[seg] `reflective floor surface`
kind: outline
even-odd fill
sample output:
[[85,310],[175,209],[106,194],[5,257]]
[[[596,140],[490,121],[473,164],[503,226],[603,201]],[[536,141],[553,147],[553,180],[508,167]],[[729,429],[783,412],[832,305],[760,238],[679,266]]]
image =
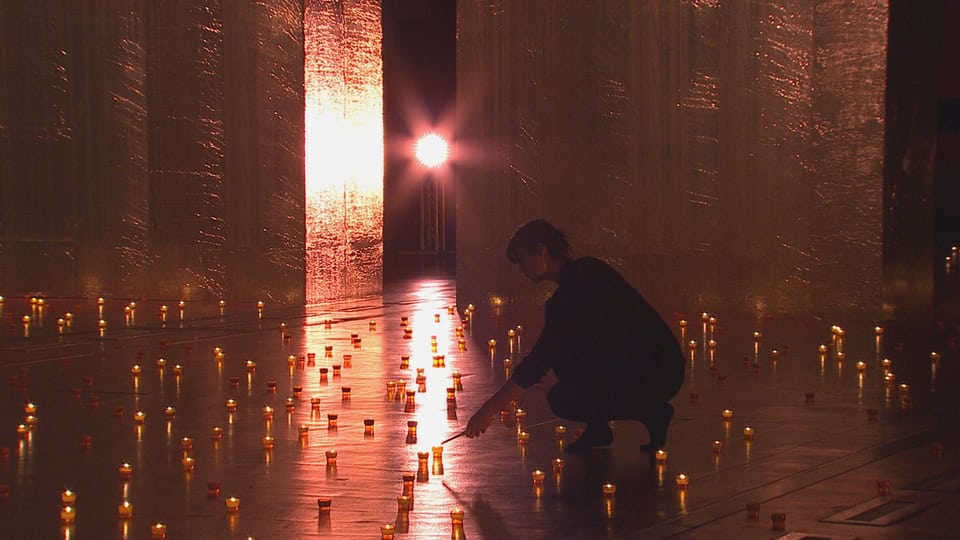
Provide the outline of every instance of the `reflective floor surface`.
[[[456,299],[452,279],[423,279],[394,284],[382,297],[311,307],[185,304],[168,301],[163,322],[159,300],[106,299],[101,318],[95,301],[47,298],[42,308],[27,298],[4,299],[1,368],[6,379],[0,399],[0,538],[150,538],[156,524],[166,525],[166,538],[381,538],[381,526],[392,525],[397,538],[555,539],[560,538],[955,538],[951,512],[960,500],[956,340],[950,326],[933,333],[889,324],[877,335],[876,321],[729,320],[719,313],[704,325],[700,313],[668,314],[689,355],[687,380],[679,395],[663,463],[639,451],[647,436],[641,424],[619,421],[613,446],[585,457],[565,455],[561,449],[580,426],[553,418],[544,402],[548,381],[528,393],[519,405],[527,413],[520,429],[511,410],[481,438],[448,441],[437,461],[431,449],[461,430],[472,412],[506,377],[505,358],[517,363],[539,332],[540,314],[494,310],[478,302],[470,322],[463,313],[471,299]],[[410,511],[397,509],[405,489],[414,492]],[[451,510],[463,510],[463,529],[453,528]],[[76,496],[65,516],[61,498],[67,489]],[[129,518],[119,516],[124,500],[134,507]],[[404,392],[387,390],[390,382],[405,381]],[[448,395],[457,371],[463,388]],[[536,470],[543,471],[542,486],[533,485]],[[423,369],[424,385],[417,385],[417,368]],[[748,515],[748,504],[758,505],[755,518]],[[71,311],[72,324],[56,324]],[[520,324],[518,342],[507,337]],[[677,486],[682,473],[690,485]]]

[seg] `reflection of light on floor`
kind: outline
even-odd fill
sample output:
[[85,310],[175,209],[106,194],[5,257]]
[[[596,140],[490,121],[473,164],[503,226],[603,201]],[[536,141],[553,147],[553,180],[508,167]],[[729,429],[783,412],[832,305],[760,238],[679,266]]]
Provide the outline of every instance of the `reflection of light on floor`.
[[[441,282],[430,280],[422,280],[413,285],[412,296],[417,300],[416,309],[410,314],[410,323],[414,330],[409,353],[411,358],[411,376],[415,378],[416,368],[423,368],[426,377],[427,393],[417,393],[417,408],[415,416],[418,423],[418,445],[429,452],[431,446],[438,444],[449,435],[447,407],[446,402],[446,388],[452,384],[452,369],[448,367],[433,367],[434,355],[444,355],[447,366],[453,359],[449,343],[456,343],[455,328],[460,324],[455,309],[453,315],[448,313],[447,299],[443,291]],[[408,382],[408,388],[417,387],[414,379]],[[436,335],[436,347],[432,344]]]

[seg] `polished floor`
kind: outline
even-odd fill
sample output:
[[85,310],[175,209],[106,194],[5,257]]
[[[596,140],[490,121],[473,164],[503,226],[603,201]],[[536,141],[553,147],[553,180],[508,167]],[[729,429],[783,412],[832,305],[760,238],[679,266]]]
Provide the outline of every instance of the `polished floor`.
[[[618,422],[614,446],[585,457],[565,455],[561,447],[580,427],[551,417],[543,399],[549,380],[521,401],[528,441],[522,444],[512,410],[479,439],[446,442],[439,462],[430,453],[423,468],[417,457],[461,430],[472,412],[505,379],[505,357],[517,362],[538,334],[540,314],[493,310],[479,299],[456,299],[453,280],[428,278],[393,284],[382,297],[307,308],[243,304],[208,305],[167,303],[166,322],[161,321],[160,301],[142,299],[125,315],[129,300],[108,298],[102,307],[106,328],[98,329],[98,305],[92,300],[47,298],[42,308],[23,297],[3,300],[2,370],[5,380],[0,400],[0,538],[150,539],[155,524],[166,525],[166,538],[380,538],[382,525],[393,525],[397,538],[561,539],[565,538],[957,538],[952,512],[960,501],[956,330],[947,324],[931,330],[893,322],[878,336],[875,321],[732,320],[717,312],[715,325],[701,323],[700,313],[669,314],[688,345],[688,379],[674,402],[677,411],[662,464],[637,450],[647,437],[640,423]],[[404,473],[414,475],[412,510],[398,511]],[[75,492],[73,523],[61,522],[63,490]],[[404,381],[415,397],[388,391],[388,381]],[[451,510],[464,511],[462,531],[452,528]],[[454,371],[461,374],[462,388],[448,401]],[[118,507],[124,500],[133,505],[132,517],[120,518]],[[60,331],[56,320],[71,311],[73,323]],[[472,300],[477,306],[469,323],[462,314]],[[523,326],[512,348],[506,331]],[[416,441],[411,440],[407,422],[417,420]],[[535,470],[544,471],[542,487],[533,486]],[[231,496],[240,500],[237,512],[226,509]],[[417,368],[423,368],[425,385],[416,384]],[[336,465],[328,464],[326,452],[336,450]],[[684,489],[676,484],[680,473],[690,482]],[[321,498],[330,500],[328,511],[317,508]],[[329,426],[328,414],[338,415],[336,428]],[[616,487],[613,495],[604,495],[605,483]],[[213,428],[222,428],[222,439],[214,441]],[[27,404],[37,407],[29,422]]]

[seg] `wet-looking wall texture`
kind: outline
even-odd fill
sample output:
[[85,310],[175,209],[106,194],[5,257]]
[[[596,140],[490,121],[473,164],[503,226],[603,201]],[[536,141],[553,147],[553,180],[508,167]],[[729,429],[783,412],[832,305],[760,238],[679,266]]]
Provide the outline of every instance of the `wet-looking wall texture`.
[[881,307],[881,279],[887,2],[718,0],[657,2],[571,2],[460,1],[458,8],[458,110],[462,153],[473,158],[458,164],[458,297],[495,302],[529,299],[528,287],[505,259],[504,246],[515,227],[532,218],[545,217],[569,232],[578,253],[600,256],[615,264],[661,311],[704,310],[764,315],[834,313],[878,314]]
[[7,295],[39,290],[49,295],[116,296],[188,299],[226,298],[302,302],[304,298],[304,74],[303,1],[297,0],[258,2],[217,0],[109,1],[98,2],[1,0],[0,5],[0,284]]

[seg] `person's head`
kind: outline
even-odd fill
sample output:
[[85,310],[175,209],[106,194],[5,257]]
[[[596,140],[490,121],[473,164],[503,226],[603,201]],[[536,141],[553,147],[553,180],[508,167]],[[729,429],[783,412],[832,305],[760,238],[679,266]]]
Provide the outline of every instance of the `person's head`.
[[507,246],[507,257],[510,262],[518,264],[521,272],[534,282],[538,282],[547,279],[556,280],[560,268],[570,257],[571,246],[564,233],[548,222],[542,219],[537,219],[523,225],[514,233]]

